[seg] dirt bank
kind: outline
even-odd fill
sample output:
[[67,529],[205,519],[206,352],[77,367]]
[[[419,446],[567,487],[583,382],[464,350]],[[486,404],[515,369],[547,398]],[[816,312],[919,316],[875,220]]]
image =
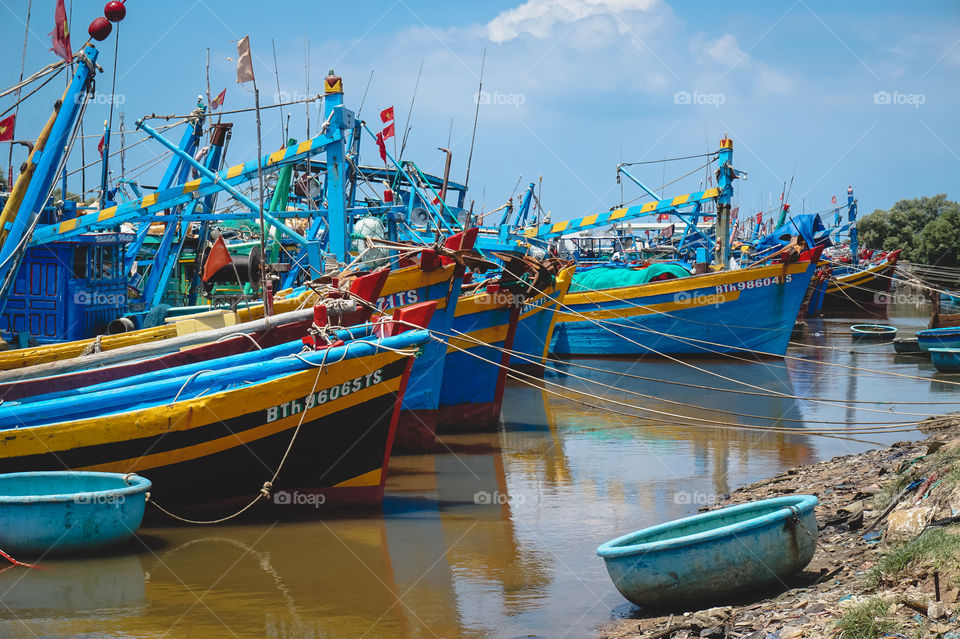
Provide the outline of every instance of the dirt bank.
[[929,420],[925,441],[897,443],[890,448],[837,458],[813,465],[790,469],[783,474],[737,490],[719,507],[788,494],[813,494],[818,496],[819,541],[816,553],[808,568],[775,591],[756,596],[735,605],[652,617],[635,608],[631,617],[614,621],[599,629],[599,636],[606,639],[675,639],[693,637],[749,639],[785,639],[831,637],[870,639],[881,637],[938,637],[960,639],[960,437],[960,415]]

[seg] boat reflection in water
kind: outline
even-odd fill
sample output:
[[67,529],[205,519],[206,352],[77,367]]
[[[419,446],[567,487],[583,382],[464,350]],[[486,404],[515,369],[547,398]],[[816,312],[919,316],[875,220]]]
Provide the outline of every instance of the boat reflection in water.
[[[0,636],[103,634],[106,627],[119,636],[353,637],[495,637],[584,635],[626,606],[594,552],[599,544],[624,533],[694,513],[733,489],[803,463],[866,449],[867,444],[807,436],[808,420],[845,421],[848,408],[842,404],[809,404],[776,394],[858,399],[879,394],[871,377],[843,377],[813,364],[817,361],[857,362],[874,368],[892,367],[892,354],[852,354],[841,343],[836,350],[808,348],[800,352],[812,361],[742,362],[719,360],[689,362],[729,380],[668,361],[578,360],[556,366],[613,388],[602,388],[549,371],[535,386],[509,381],[503,400],[503,423],[497,432],[443,435],[437,453],[393,458],[382,509],[364,516],[319,512],[316,519],[197,528],[182,526],[143,529],[150,550],[117,558],[77,560],[78,571],[65,574],[71,594],[43,590],[62,562],[52,562],[50,574],[30,573],[18,584],[23,568],[0,573],[0,593],[13,612],[0,607]],[[928,380],[892,379],[890,383],[920,398],[940,399]],[[578,388],[622,403],[659,411],[652,413],[574,395]],[[752,424],[784,426],[789,433],[721,427]],[[584,400],[636,415],[616,415],[574,402]],[[756,395],[704,390],[703,386],[748,390]],[[585,371],[572,364],[594,366],[607,372]],[[894,441],[904,434],[891,434],[877,441]]]

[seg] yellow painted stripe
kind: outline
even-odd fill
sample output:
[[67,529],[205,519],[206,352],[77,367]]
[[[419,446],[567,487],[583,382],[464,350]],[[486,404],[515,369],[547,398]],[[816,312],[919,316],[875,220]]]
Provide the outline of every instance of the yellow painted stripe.
[[620,219],[626,215],[627,209],[619,209],[613,212],[612,212],[609,219],[611,220]]
[[61,223],[58,228],[60,233],[61,233],[73,230],[76,227],[78,218],[72,218],[74,219],[67,220]]
[[154,205],[158,199],[158,195],[155,193],[144,197],[141,203],[141,208],[147,208]]
[[678,196],[672,199],[671,204],[673,206],[675,206],[687,203],[689,199],[691,194],[684,195]]
[[713,186],[713,188],[706,190],[704,193],[703,199],[707,199],[714,198],[719,196],[720,192],[719,188]]
[[296,153],[301,154],[311,150],[312,146],[312,140],[307,140],[302,142],[297,146]]
[[199,186],[201,182],[201,179],[195,179],[184,184],[184,193],[189,193],[195,191]]
[[567,229],[569,225],[569,221],[565,221],[554,224],[551,228],[551,232],[559,232],[563,231]]
[[588,226],[594,224],[599,216],[599,214],[592,214],[594,215],[589,215],[583,218],[579,226]]
[[[254,406],[261,410],[309,395],[316,381],[317,372],[311,369],[270,381],[171,404],[111,415],[51,425],[13,430],[0,449],[0,459],[62,451],[178,432],[185,432],[219,421],[225,421],[250,413]],[[295,413],[284,418],[234,434],[184,448],[156,453],[142,458],[111,462],[95,468],[127,468],[126,472],[151,468],[215,453],[295,427],[301,421],[302,413]],[[316,389],[329,388],[373,371],[399,359],[400,355],[390,352],[367,358],[346,360],[340,365],[329,365]],[[308,418],[316,419],[398,389],[398,378],[369,387],[310,409]]]
[[[636,297],[645,297],[703,289],[725,284],[735,284],[740,282],[762,278],[779,276],[784,273],[782,265],[767,266],[730,271],[724,271],[643,284],[605,289],[596,292],[582,291],[568,292],[564,303],[568,305],[611,302],[615,299],[630,299]],[[811,265],[808,261],[789,265],[786,273],[791,274],[803,273]]]
[[648,202],[641,207],[641,212],[644,213],[649,212],[655,209],[656,209],[657,203],[658,202]]
[[230,167],[227,171],[227,179],[235,177],[241,174],[244,168],[244,164],[240,164]]
[[448,346],[447,353],[459,352],[459,349],[470,349],[482,346],[477,341],[487,344],[491,344],[505,340],[509,326],[505,324],[466,333],[464,337],[450,337]]
[[284,158],[287,149],[281,149],[270,154],[268,158],[267,165],[274,164],[278,162]]
[[116,211],[116,206],[110,207],[101,211],[98,216],[97,221],[103,221],[111,218],[115,215]]
[[557,321],[566,322],[572,322],[635,317],[659,313],[666,313],[674,311],[696,308],[734,301],[739,298],[740,291],[733,291],[721,294],[706,294],[685,300],[613,309],[591,310],[582,311],[578,314],[559,311]]
[[378,468],[345,481],[335,484],[334,487],[354,487],[377,486],[380,484],[382,475],[382,469]]

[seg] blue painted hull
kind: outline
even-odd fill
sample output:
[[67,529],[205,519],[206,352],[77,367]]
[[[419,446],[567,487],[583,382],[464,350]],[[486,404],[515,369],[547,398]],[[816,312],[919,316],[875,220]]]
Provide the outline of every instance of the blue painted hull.
[[956,348],[930,348],[929,352],[933,364],[936,369],[941,372],[960,372],[960,349]]
[[152,483],[143,477],[111,473],[54,471],[0,474],[0,549],[13,554],[36,555],[77,553],[118,544],[130,539],[143,520],[147,493]]
[[922,330],[916,333],[919,347],[922,351],[928,351],[933,348],[952,349],[960,348],[960,328],[954,327],[949,328],[942,328]]
[[564,302],[569,308],[559,315],[552,346],[554,354],[568,356],[719,355],[728,354],[774,356],[784,355],[806,291],[815,269],[811,261],[788,265],[785,275],[781,264],[701,275],[593,292],[570,292]]
[[608,573],[621,594],[636,605],[653,608],[664,608],[692,603],[699,605],[724,601],[750,590],[773,584],[805,568],[815,552],[818,527],[814,511],[817,500],[814,496],[799,495],[776,498],[729,507],[658,525],[611,540],[598,548],[597,554],[604,559]]
[[520,308],[498,302],[496,297],[476,292],[459,300],[460,311],[453,321],[453,333],[456,337],[451,338],[443,368],[443,376],[440,392],[437,431],[474,430],[489,428],[498,422],[509,358],[503,349],[512,349]]
[[512,349],[518,353],[511,357],[509,366],[514,369],[535,371],[541,374],[548,352],[556,322],[556,311],[560,309],[569,288],[573,269],[570,267],[559,274],[554,285],[524,303],[520,313]]

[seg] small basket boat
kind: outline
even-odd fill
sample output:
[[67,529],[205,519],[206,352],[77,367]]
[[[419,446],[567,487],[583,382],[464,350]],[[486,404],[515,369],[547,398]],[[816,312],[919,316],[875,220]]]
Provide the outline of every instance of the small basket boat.
[[937,371],[944,372],[960,372],[960,349],[954,348],[930,348],[929,353],[933,364]]
[[769,499],[723,508],[662,524],[623,536],[602,544],[596,551],[604,560],[610,577],[621,594],[636,605],[651,608],[674,608],[690,604],[702,607],[706,603],[716,603],[780,581],[804,568],[814,555],[818,527],[814,511],[818,498],[810,495],[796,495]]
[[892,326],[875,324],[857,324],[850,327],[851,332],[854,340],[889,340],[894,338],[897,332],[897,328]]
[[137,475],[99,472],[63,471],[0,473],[0,549],[15,555],[35,556],[49,553],[70,554],[107,547],[128,540],[141,525],[144,514],[147,492],[151,486],[151,481]]
[[918,331],[916,335],[917,336],[919,348],[923,351],[928,351],[933,348],[950,349],[955,349],[960,348],[960,327],[943,328],[929,329]]
[[908,338],[897,337],[893,340],[894,348],[897,353],[902,354],[917,354],[921,353],[917,337]]

